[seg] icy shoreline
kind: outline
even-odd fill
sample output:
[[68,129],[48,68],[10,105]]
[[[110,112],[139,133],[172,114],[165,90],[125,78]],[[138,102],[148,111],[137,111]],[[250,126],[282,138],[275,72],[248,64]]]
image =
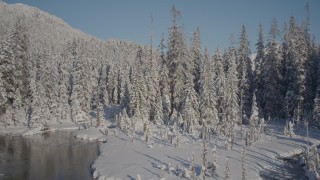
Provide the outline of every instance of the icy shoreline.
[[50,127],[50,129],[43,131],[41,127],[29,128],[25,126],[7,127],[6,128],[2,127],[0,129],[0,135],[19,136],[17,135],[28,136],[38,134],[46,132],[53,132],[57,130],[78,130],[83,128],[79,125],[72,123],[62,123],[60,124],[52,124]]
[[80,131],[76,136],[76,138],[84,140],[92,141],[96,140],[100,142],[106,142],[106,136],[104,132],[100,129],[94,128],[88,128],[90,129],[85,129]]
[[31,136],[37,134],[45,133],[50,132],[54,132],[58,130],[79,130],[79,131],[75,137],[76,138],[84,140],[93,141],[93,140],[102,141],[100,142],[106,141],[106,137],[105,133],[102,129],[96,128],[87,128],[80,124],[68,123],[63,123],[59,124],[52,124],[48,130],[43,130],[39,127],[31,128],[29,128],[25,126],[20,126],[12,127],[0,128],[0,135],[9,136]]

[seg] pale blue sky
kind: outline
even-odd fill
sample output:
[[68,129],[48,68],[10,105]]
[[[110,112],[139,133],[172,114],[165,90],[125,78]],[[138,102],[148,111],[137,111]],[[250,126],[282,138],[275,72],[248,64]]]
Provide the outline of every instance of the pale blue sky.
[[[22,3],[37,7],[61,18],[74,27],[101,39],[115,39],[128,40],[143,44],[149,43],[149,38],[151,26],[151,14],[154,18],[153,27],[156,47],[163,32],[167,38],[168,29],[171,25],[171,17],[170,10],[173,4],[180,10],[182,15],[180,21],[184,26],[184,31],[187,35],[189,42],[195,27],[200,26],[202,45],[208,47],[211,52],[217,47],[226,48],[229,44],[229,37],[232,32],[238,41],[242,23],[246,25],[248,30],[250,43],[255,48],[254,44],[256,43],[259,23],[263,23],[266,38],[269,31],[270,24],[274,17],[278,20],[278,24],[282,27],[284,22],[289,20],[289,16],[295,16],[297,22],[302,22],[306,17],[305,4],[309,2],[311,13],[311,32],[316,35],[318,43],[320,38],[320,0],[90,0],[3,0],[7,3]],[[253,53],[256,50],[252,49]]]

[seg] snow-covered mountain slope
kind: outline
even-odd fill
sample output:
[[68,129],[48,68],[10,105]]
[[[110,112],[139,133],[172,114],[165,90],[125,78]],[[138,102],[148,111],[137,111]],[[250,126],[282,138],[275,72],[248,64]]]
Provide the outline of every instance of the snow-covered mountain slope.
[[[39,113],[43,115],[53,114],[55,109],[61,105],[62,101],[57,99],[64,97],[64,103],[69,108],[73,91],[73,86],[80,82],[68,81],[73,78],[73,74],[76,70],[81,76],[81,87],[86,87],[81,90],[86,98],[85,109],[87,115],[92,107],[91,101],[94,93],[93,89],[96,85],[99,76],[102,77],[102,69],[105,69],[103,78],[106,78],[106,73],[111,73],[110,79],[116,77],[119,71],[120,67],[129,71],[127,64],[131,64],[136,56],[138,48],[145,48],[142,46],[131,42],[114,40],[104,41],[82,32],[72,27],[59,18],[42,11],[36,8],[21,4],[6,4],[0,0],[0,61],[9,64],[1,67],[3,72],[9,74],[7,79],[0,74],[1,80],[0,84],[7,84],[2,89],[0,101],[0,121],[10,127],[15,120],[6,117],[14,107],[13,102],[20,103],[18,110],[21,111],[17,122],[24,124],[29,124],[30,117],[24,116],[32,111],[34,118],[37,117],[35,111],[44,104],[50,113]],[[47,119],[46,121],[52,123],[62,120],[70,123],[71,118],[61,117],[58,112],[56,115],[39,119]],[[40,104],[36,104],[36,94],[40,92],[43,93],[39,99]],[[51,99],[49,103],[43,103],[47,101],[43,98]],[[23,93],[22,97],[22,101],[19,100],[21,91]],[[22,73],[23,70],[24,76],[13,75]],[[70,110],[67,115],[70,117]],[[38,88],[39,84],[42,89]],[[26,84],[22,87],[22,83]]]
[[58,28],[66,28],[63,30],[70,29],[72,28],[61,19],[57,17],[46,12],[40,10],[40,9],[26,5],[20,3],[14,4],[7,4],[3,2],[0,2],[0,12],[2,16],[1,20],[11,18],[10,20],[12,20],[17,16],[21,16],[23,15],[27,17],[25,18],[29,18],[35,20],[39,22],[50,22]]
[[31,47],[30,51],[35,51],[35,49],[41,49],[43,44],[47,44],[51,46],[55,49],[60,48],[67,43],[72,41],[74,39],[82,39],[85,41],[95,41],[96,44],[103,43],[107,46],[110,45],[114,45],[116,46],[121,43],[124,44],[130,44],[133,46],[137,46],[137,44],[131,42],[116,40],[111,40],[107,42],[104,41],[87,34],[77,29],[72,27],[61,19],[55,16],[41,10],[37,8],[22,4],[19,3],[15,4],[7,4],[1,1],[0,2],[0,38],[2,39],[6,36],[10,36],[14,31],[14,27],[18,20],[22,21],[26,26],[27,31]]
[[31,52],[34,49],[42,47],[38,47],[45,42],[53,46],[60,46],[73,39],[74,38],[84,37],[89,38],[93,38],[80,31],[70,26],[61,19],[55,16],[49,14],[36,8],[32,7],[22,4],[7,4],[3,2],[0,2],[0,26],[1,36],[7,36],[12,33],[17,20],[23,21],[26,26],[27,32],[31,46]]

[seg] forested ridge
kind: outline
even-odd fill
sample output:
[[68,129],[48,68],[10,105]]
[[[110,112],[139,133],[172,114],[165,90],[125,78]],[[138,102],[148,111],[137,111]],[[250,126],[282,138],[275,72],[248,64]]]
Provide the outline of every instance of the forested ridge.
[[[285,25],[279,27],[276,18],[267,31],[261,24],[256,42],[249,42],[245,24],[241,27],[239,38],[231,35],[229,48],[223,49],[216,49],[211,52],[208,48],[201,46],[201,35],[200,27],[193,32],[191,43],[187,39],[180,21],[180,12],[173,6],[171,10],[172,20],[168,39],[163,38],[158,46],[153,43],[153,35],[151,31],[149,45],[141,45],[126,41],[111,40],[103,41],[74,29],[59,19],[41,11],[21,4],[10,5],[0,2],[0,126],[25,125],[29,127],[40,126],[49,127],[51,123],[72,122],[76,123],[93,122],[96,126],[103,122],[104,116],[103,109],[108,106],[119,105],[122,110],[118,121],[130,118],[132,122],[152,122],[156,124],[176,125],[190,134],[197,125],[206,125],[218,132],[229,133],[236,124],[256,124],[262,119],[306,121],[318,126],[320,121],[320,63],[320,48],[310,31],[309,16],[301,23],[297,23],[294,17],[290,17]],[[255,49],[250,49],[250,43],[255,43]],[[253,53],[255,58],[249,58]]]

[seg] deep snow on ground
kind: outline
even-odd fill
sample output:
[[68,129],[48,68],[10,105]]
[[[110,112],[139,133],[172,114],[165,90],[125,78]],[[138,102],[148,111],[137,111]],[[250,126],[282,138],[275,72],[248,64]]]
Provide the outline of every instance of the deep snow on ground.
[[284,159],[276,159],[274,165],[270,167],[264,169],[260,172],[260,176],[264,179],[270,179],[268,180],[275,179],[273,180],[280,179],[297,179],[301,180],[308,179],[305,172],[300,163],[303,155],[292,155],[294,156]]
[[[135,134],[134,143],[128,135],[114,127],[115,121],[114,116],[104,117],[109,120],[105,122],[104,127],[94,128],[89,128],[84,124],[77,125],[72,123],[56,124],[52,124],[50,131],[74,129],[81,129],[75,137],[85,140],[96,140],[104,142],[100,144],[100,155],[91,168],[94,178],[103,179],[135,179],[139,176],[143,179],[181,179],[181,173],[190,167],[190,159],[194,153],[196,174],[200,180],[202,154],[203,150],[202,143],[198,133],[181,135],[178,147],[175,146],[176,142],[176,136],[173,140],[173,145],[161,135],[159,128],[155,125],[151,125],[152,135],[152,143],[146,143],[142,130],[143,129],[141,123],[137,128]],[[270,122],[267,127],[266,133],[261,139],[245,149],[246,154],[245,159],[247,179],[257,179],[268,177],[268,173],[272,173],[273,176],[284,179],[297,178],[295,170],[295,167],[289,167],[289,174],[287,164],[278,158],[283,157],[288,157],[293,155],[302,153],[305,149],[307,145],[305,129],[301,127],[295,130],[296,134],[291,138],[283,135],[284,123]],[[241,153],[244,142],[240,140],[239,126],[237,127],[235,144],[232,150],[225,150],[225,144],[226,138],[220,137],[211,137],[210,142],[208,145],[207,161],[211,162],[213,158],[212,148],[217,147],[217,161],[218,167],[215,178],[212,178],[208,172],[206,179],[225,179],[225,166],[226,158],[228,158],[231,172],[230,179],[241,179],[242,170],[241,163]],[[25,127],[9,127],[0,129],[0,134],[15,135],[29,135],[41,133],[40,129],[35,128],[29,129]],[[319,130],[309,129],[309,145],[320,145],[320,135]],[[110,107],[105,114],[110,114],[115,108]],[[283,168],[287,168],[284,172]]]
[[[202,143],[197,134],[191,135],[181,135],[179,147],[175,147],[175,138],[172,145],[161,137],[157,127],[152,126],[153,136],[153,144],[151,145],[145,142],[141,127],[137,129],[134,142],[133,143],[127,134],[113,128],[114,133],[110,133],[106,138],[106,143],[100,145],[100,155],[92,167],[93,177],[101,179],[136,179],[138,175],[143,179],[158,179],[162,177],[166,179],[181,179],[181,173],[184,169],[188,169],[190,165],[190,159],[194,152],[196,173],[199,177],[201,171],[202,147]],[[260,179],[260,171],[279,173],[278,178],[295,178],[297,175],[282,174],[285,163],[277,158],[282,157],[286,157],[303,152],[307,144],[305,136],[296,135],[291,138],[283,135],[283,130],[284,124],[272,123],[268,126],[266,135],[259,141],[248,147],[245,147],[246,157],[245,156],[246,170],[248,179]],[[231,175],[230,179],[241,179],[242,168],[241,167],[241,153],[243,141],[240,141],[239,131],[236,142],[232,150],[225,150],[225,139],[216,137],[212,138],[208,147],[207,160],[212,161],[213,157],[212,150],[216,145],[218,156],[218,167],[215,179],[225,179],[225,166],[226,158],[228,158],[231,171]],[[318,131],[314,130],[310,130],[309,145],[315,144],[319,144],[319,138]],[[304,129],[300,129],[301,134],[304,135]],[[207,178],[212,178],[208,173]],[[88,136],[94,133],[90,132]],[[175,172],[178,168],[178,173]]]

